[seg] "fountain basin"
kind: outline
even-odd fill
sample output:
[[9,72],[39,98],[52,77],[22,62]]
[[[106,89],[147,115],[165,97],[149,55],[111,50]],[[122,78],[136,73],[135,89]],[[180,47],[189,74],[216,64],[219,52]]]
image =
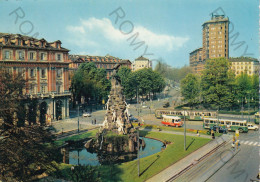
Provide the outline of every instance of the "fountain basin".
[[[76,146],[72,145],[68,147],[64,150],[66,154],[65,155],[63,162],[74,165],[90,165],[95,166],[100,165],[119,164],[125,162],[126,162],[137,159],[137,152],[133,153],[124,153],[110,154],[107,152],[102,151],[98,153],[93,152],[88,152],[86,148],[84,147],[84,143],[80,143],[82,144]],[[144,140],[146,145],[145,148],[140,147],[140,158],[143,158],[156,153],[160,152],[163,147],[164,149],[164,144],[160,141],[148,138],[142,137],[139,138]]]

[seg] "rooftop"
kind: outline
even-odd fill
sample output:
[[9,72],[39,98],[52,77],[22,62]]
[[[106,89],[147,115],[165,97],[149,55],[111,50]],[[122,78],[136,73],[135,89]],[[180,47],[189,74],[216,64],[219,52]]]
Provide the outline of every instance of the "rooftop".
[[148,61],[150,60],[142,56],[139,57],[135,59],[136,61],[143,60],[148,60]]
[[205,22],[201,25],[204,26],[206,24],[214,23],[221,22],[229,22],[229,18],[224,16],[225,15],[214,15],[212,14],[211,20]]
[[255,59],[257,58],[247,57],[233,57],[229,58],[229,61],[232,62],[255,62],[259,63],[259,60]]
[[[54,43],[58,43],[61,44],[61,41],[59,40],[52,42],[47,42],[44,38],[38,39],[37,39],[33,37],[23,35],[19,34],[15,34],[3,33],[0,32],[0,46],[4,46],[19,47],[26,47],[41,48],[54,50],[58,50],[69,51],[69,50],[62,47],[58,48],[55,47]],[[10,39],[9,43],[7,44],[4,43],[2,38],[6,38]],[[22,41],[22,45],[16,45],[16,39],[17,39]],[[45,43],[45,45],[44,47],[40,47],[40,43],[43,42]]]
[[69,55],[69,59],[73,62],[86,62],[90,61],[95,62],[113,62],[118,63],[118,62],[122,63],[126,63],[131,61],[125,59],[121,59],[117,57],[112,56],[108,54],[105,56],[99,56],[83,55]]

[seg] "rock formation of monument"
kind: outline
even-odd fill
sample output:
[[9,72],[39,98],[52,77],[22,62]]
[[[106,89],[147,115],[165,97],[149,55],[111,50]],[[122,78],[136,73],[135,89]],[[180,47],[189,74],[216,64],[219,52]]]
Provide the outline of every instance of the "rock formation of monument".
[[[106,113],[104,121],[102,126],[97,134],[96,138],[90,140],[86,142],[85,146],[89,152],[96,152],[100,158],[107,159],[111,160],[110,155],[117,158],[117,159],[122,158],[127,155],[128,157],[134,153],[135,153],[135,156],[138,149],[138,146],[145,147],[145,143],[144,140],[139,139],[136,131],[131,123],[129,119],[129,106],[126,102],[123,93],[123,89],[120,79],[117,75],[117,71],[120,66],[118,63],[114,68],[113,73],[111,80],[111,89],[110,93],[109,98],[106,104]],[[111,131],[114,134],[111,136]],[[110,135],[107,135],[108,132]]]
[[107,100],[106,109],[107,109],[105,119],[103,123],[103,128],[117,133],[120,134],[129,134],[131,129],[133,130],[133,127],[129,119],[129,110],[128,112],[129,104],[128,106],[125,100],[125,96],[123,94],[123,88],[121,84],[120,78],[116,75],[118,69],[120,65],[118,64],[114,67],[113,74],[111,80],[111,89],[108,101]]

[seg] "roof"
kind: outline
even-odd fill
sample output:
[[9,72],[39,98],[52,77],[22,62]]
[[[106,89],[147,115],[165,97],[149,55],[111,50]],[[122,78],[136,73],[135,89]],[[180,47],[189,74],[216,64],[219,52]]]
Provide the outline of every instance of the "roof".
[[203,49],[201,46],[200,48],[198,48],[194,50],[191,52],[189,53],[192,54]]
[[255,59],[257,58],[247,57],[236,57],[232,58],[229,58],[229,61],[232,62],[258,62],[259,64],[259,60]]
[[141,56],[139,57],[136,59],[135,58],[136,61],[141,60],[145,60],[149,61],[150,60],[142,56]]
[[[50,45],[56,42],[61,44],[61,41],[59,40],[52,42],[47,42],[44,38],[38,39],[37,39],[33,37],[23,35],[19,34],[15,34],[3,33],[0,32],[0,38],[5,37],[10,38],[10,44],[8,44],[6,45],[1,42],[0,41],[0,46],[20,47],[22,47],[17,45],[11,40],[20,39],[24,41],[24,45],[21,46],[24,47],[28,48],[32,46],[27,45],[26,41],[31,41],[31,44],[34,46],[31,48],[47,49],[59,51],[70,51],[67,49],[62,47],[60,48],[55,48],[57,47]],[[43,48],[39,46],[39,42],[46,42],[45,47]]]
[[206,24],[216,23],[221,22],[229,22],[229,18],[224,16],[225,15],[212,15],[212,16],[211,20],[205,22],[201,25],[204,26]]
[[211,120],[217,121],[216,120],[222,121],[222,120],[234,122],[248,122],[245,120],[239,120],[229,119],[221,118],[217,119],[219,118],[214,118],[204,117],[204,119]]
[[69,55],[69,60],[71,60],[73,62],[90,62],[88,61],[94,62],[111,63],[116,63],[127,64],[131,64],[131,61],[126,59],[121,59],[117,57],[111,56],[107,54],[106,56],[98,56],[82,55]]
[[177,116],[173,116],[163,115],[163,118],[174,119],[181,119],[181,118]]

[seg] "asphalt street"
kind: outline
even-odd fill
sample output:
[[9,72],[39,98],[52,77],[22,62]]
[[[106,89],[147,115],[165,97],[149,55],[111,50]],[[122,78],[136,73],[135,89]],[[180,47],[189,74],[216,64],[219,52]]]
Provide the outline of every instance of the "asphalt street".
[[[241,145],[239,146],[239,150],[233,150],[231,147],[231,141],[217,151],[189,170],[181,176],[173,181],[180,182],[205,182],[203,181],[212,182],[220,181],[223,182],[245,182],[249,181],[253,178],[255,180],[257,175],[259,171],[259,145],[260,147],[259,139],[259,135],[258,131],[251,131],[248,133],[244,133],[240,134],[239,138]],[[229,134],[235,134],[230,132]]]

